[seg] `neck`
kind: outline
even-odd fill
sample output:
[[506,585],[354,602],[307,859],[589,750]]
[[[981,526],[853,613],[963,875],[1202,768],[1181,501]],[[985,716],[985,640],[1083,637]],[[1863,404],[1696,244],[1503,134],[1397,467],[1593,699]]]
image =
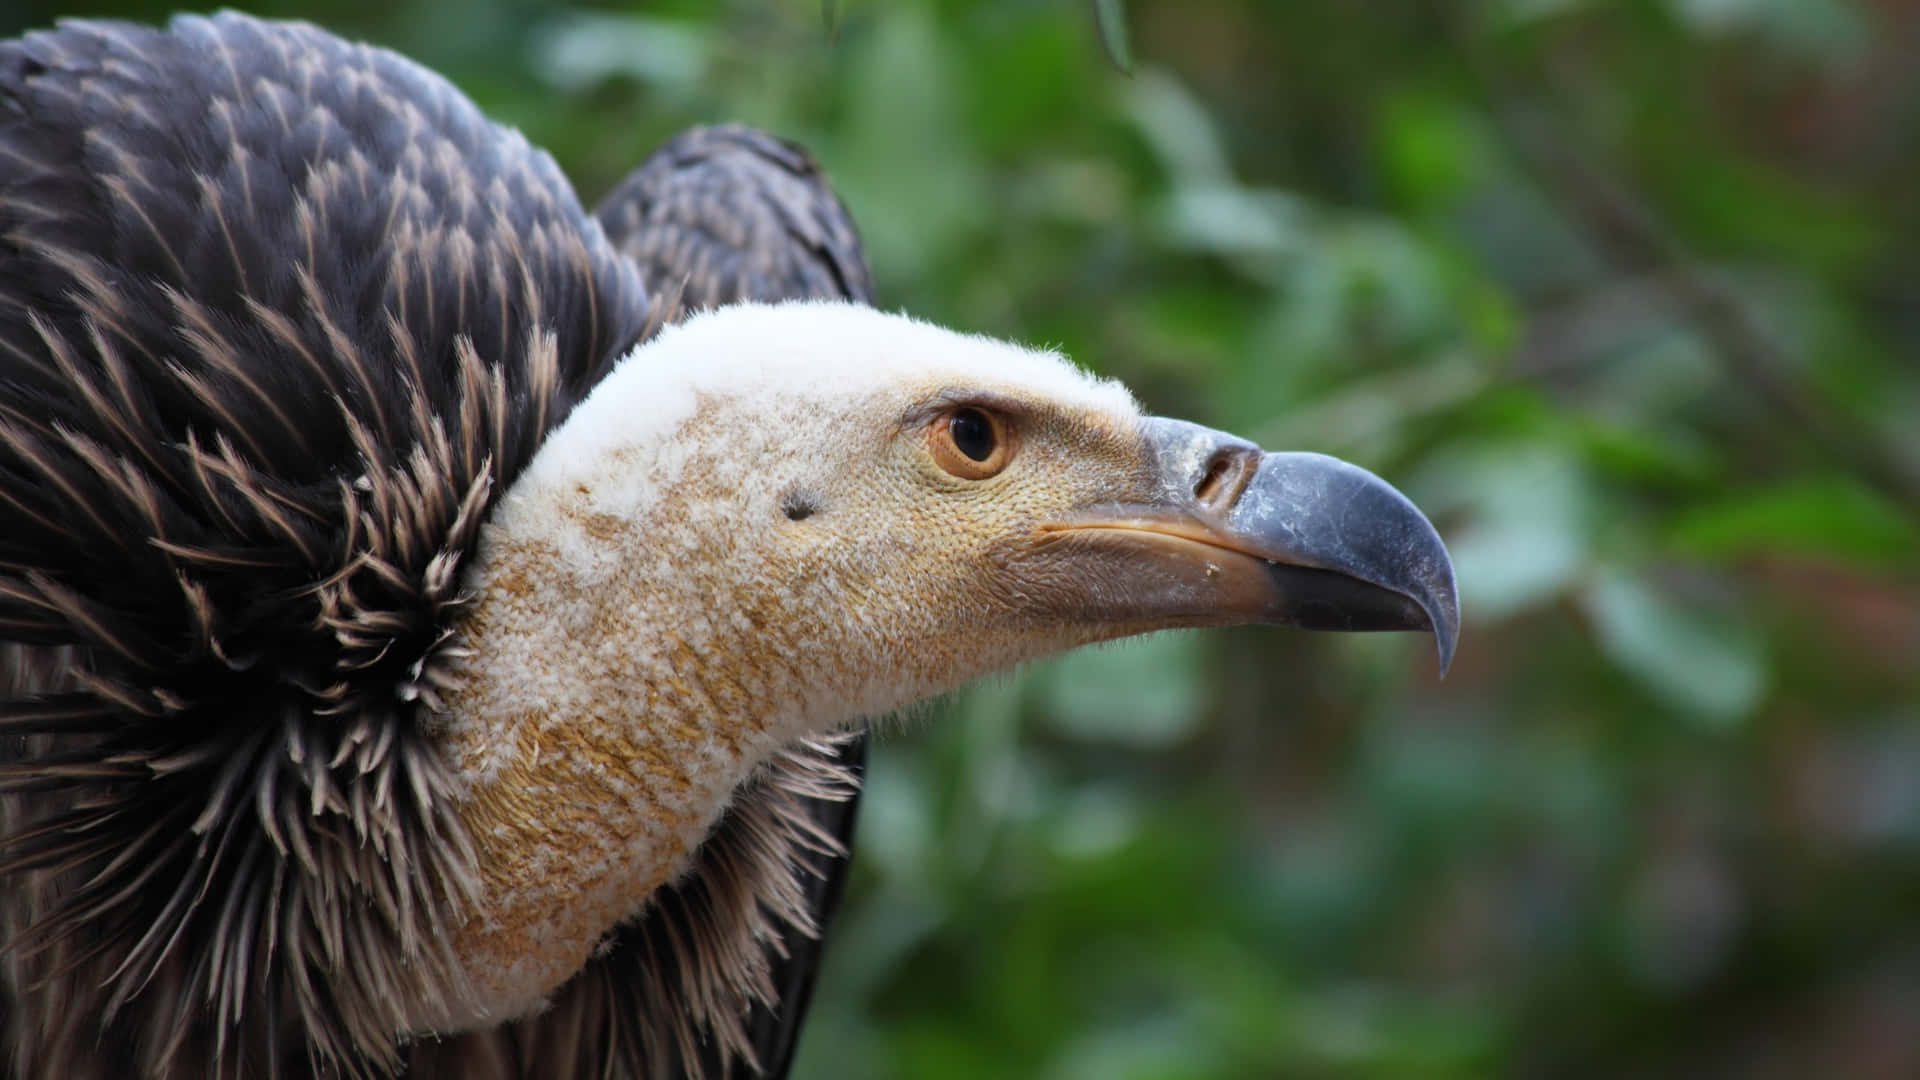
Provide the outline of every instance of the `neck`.
[[[784,746],[894,703],[877,701],[858,683],[863,651],[846,641],[818,642],[805,637],[833,583],[783,571],[765,558],[763,536],[784,522],[754,468],[733,473],[697,463],[778,461],[776,451],[751,446],[753,429],[716,424],[700,403],[715,399],[669,381],[663,364],[640,365],[638,355],[600,387],[620,394],[583,403],[499,503],[483,533],[468,585],[477,599],[458,629],[476,660],[438,714],[442,741],[468,789],[462,811],[479,856],[477,904],[453,946],[474,991],[465,1013],[419,1019],[414,1027],[453,1031],[528,1013],[583,966],[604,935],[642,909],[649,894],[681,872],[742,784]],[[604,415],[623,399],[653,402],[646,414]],[[705,442],[725,438],[727,454],[706,453]]]
[[716,560],[706,530],[670,529],[597,509],[592,485],[518,491],[484,542],[473,580],[479,599],[461,629],[468,645],[484,660],[446,700],[444,743],[468,787],[464,816],[480,859],[476,913],[458,934],[455,949],[477,993],[471,1016],[444,1018],[436,1027],[493,1021],[529,1012],[584,964],[603,935],[640,909],[649,893],[678,874],[753,769],[820,720],[795,704],[805,697],[774,591],[730,613],[712,602],[736,588],[711,577],[730,560]]

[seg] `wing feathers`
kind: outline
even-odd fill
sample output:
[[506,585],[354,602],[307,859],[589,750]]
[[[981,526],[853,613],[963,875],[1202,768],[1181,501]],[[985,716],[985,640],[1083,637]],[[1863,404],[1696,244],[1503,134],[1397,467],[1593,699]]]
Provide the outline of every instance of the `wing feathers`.
[[388,52],[347,44],[311,27],[227,14],[155,28],[82,21],[0,44],[0,477],[0,789],[0,867],[5,867],[0,984],[11,1070],[21,1076],[379,1075],[398,1065],[392,1032],[408,1001],[449,987],[443,928],[467,898],[473,854],[447,808],[452,780],[413,713],[453,676],[458,572],[489,506],[551,428],[642,332],[648,305],[635,269],[613,252],[547,157],[484,118],[443,80]]

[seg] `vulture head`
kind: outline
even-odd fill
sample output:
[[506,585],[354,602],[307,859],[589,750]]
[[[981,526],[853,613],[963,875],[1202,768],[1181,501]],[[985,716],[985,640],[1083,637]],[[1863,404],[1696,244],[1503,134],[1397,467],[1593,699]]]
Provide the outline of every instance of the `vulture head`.
[[1432,629],[1445,659],[1457,629],[1451,570],[1441,541],[1414,505],[1372,474],[1328,456],[1265,453],[1245,441],[1182,421],[1145,416],[1122,385],[1090,376],[1061,357],[848,304],[739,305],[699,315],[628,356],[547,440],[483,530],[471,583],[477,600],[460,631],[470,665],[443,700],[440,718],[468,789],[465,821],[483,849],[481,916],[462,937],[465,966],[484,991],[469,1017],[429,1017],[436,1028],[524,1013],[581,966],[595,943],[681,868],[746,778],[784,744],[908,706],[984,674],[1072,646],[1165,628],[1259,622],[1350,629]]

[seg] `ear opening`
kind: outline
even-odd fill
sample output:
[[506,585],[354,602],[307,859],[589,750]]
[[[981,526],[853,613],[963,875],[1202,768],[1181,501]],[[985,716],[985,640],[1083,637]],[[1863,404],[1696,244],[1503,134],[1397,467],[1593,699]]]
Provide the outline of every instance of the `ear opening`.
[[819,498],[813,493],[801,488],[790,489],[782,496],[781,509],[786,518],[791,521],[801,521],[815,514],[820,508]]

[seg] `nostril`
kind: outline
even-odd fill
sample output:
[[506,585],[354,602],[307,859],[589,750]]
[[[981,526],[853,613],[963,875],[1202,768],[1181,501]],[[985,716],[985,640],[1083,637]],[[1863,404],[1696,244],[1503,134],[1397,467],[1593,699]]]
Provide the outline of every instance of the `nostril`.
[[1235,485],[1232,480],[1236,472],[1236,463],[1239,455],[1230,449],[1222,449],[1212,454],[1201,477],[1194,487],[1194,495],[1199,504],[1208,505],[1223,499],[1231,501]]

